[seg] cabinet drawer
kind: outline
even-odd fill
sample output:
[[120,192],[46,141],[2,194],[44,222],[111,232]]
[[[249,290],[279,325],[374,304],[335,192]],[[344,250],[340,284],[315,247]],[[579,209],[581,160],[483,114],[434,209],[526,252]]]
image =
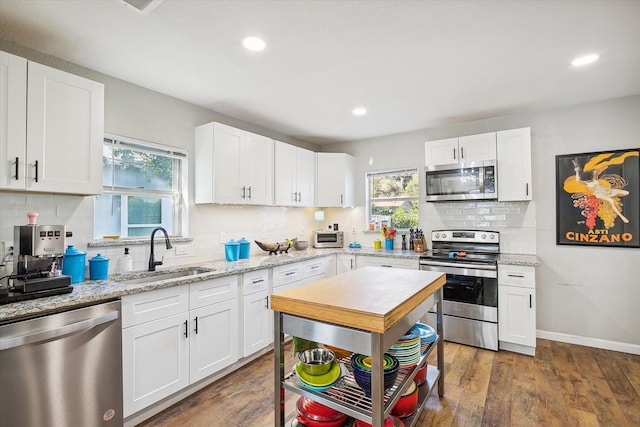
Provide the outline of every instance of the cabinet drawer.
[[326,260],[323,256],[323,258],[314,259],[302,262],[302,273],[305,278],[310,278],[319,275],[323,275],[326,271]]
[[498,268],[498,285],[504,285],[517,286],[531,288],[535,288],[535,268],[533,267],[512,265],[500,265]]
[[127,295],[122,298],[122,327],[125,328],[180,313],[188,311],[189,305],[189,286],[174,286],[176,287],[165,288],[133,295]]
[[189,305],[190,309],[198,308],[232,299],[237,298],[238,286],[238,276],[234,275],[190,284]]
[[263,291],[267,291],[269,282],[269,270],[259,270],[257,271],[248,272],[243,274],[243,295],[248,295],[256,292]]
[[302,279],[303,275],[302,271],[303,263],[293,263],[295,264],[290,264],[279,266],[273,268],[273,286],[274,288],[282,286]]
[[357,268],[361,268],[367,266],[372,266],[387,267],[408,269],[412,269],[417,270],[419,267],[419,261],[416,259],[407,259],[387,257],[369,256],[364,256],[358,255],[356,258],[356,262]]

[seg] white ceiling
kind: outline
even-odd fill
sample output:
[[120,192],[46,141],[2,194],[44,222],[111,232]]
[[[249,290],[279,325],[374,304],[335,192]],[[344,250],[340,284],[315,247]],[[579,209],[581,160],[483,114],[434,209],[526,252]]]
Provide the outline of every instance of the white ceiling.
[[[0,0],[0,38],[302,140],[318,144],[367,138],[480,119],[640,93],[640,0],[546,1],[261,1],[165,0],[146,16],[115,0]],[[250,53],[241,48],[242,37],[257,34],[266,40],[268,47],[263,53]],[[599,62],[580,69],[572,69],[569,62],[576,56],[592,52],[600,54]],[[350,111],[357,106],[367,107],[369,115],[354,118]]]

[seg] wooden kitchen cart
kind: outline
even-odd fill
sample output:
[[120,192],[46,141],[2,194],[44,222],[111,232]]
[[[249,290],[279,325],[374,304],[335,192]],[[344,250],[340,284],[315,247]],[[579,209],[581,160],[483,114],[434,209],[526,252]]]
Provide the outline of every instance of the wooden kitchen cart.
[[[424,406],[424,402],[438,383],[438,395],[444,396],[444,360],[442,314],[442,288],[445,282],[445,275],[441,273],[415,270],[393,269],[379,267],[366,267],[273,294],[271,298],[271,307],[274,311],[274,330],[275,426],[285,426],[284,389],[292,391],[377,427],[382,427],[385,418],[433,349],[437,347],[437,367],[429,366],[427,370],[427,381],[420,387],[418,412],[403,422],[409,427],[414,425]],[[351,372],[326,391],[316,391],[301,385],[294,374],[285,372],[284,333],[297,337],[372,356],[371,398],[367,398],[355,382]],[[437,325],[438,341],[422,348],[423,354],[417,366],[407,370],[401,370],[394,387],[383,393],[383,376],[382,361],[384,353],[422,317],[433,305],[437,306]],[[342,363],[351,369],[347,359]]]

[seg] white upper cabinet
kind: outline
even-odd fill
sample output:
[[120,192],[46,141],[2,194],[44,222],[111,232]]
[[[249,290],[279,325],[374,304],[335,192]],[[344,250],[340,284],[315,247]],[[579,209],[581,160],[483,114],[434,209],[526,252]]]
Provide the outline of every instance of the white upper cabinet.
[[0,132],[2,175],[0,179],[0,188],[16,190],[89,195],[102,193],[102,149],[104,133],[104,86],[99,83],[33,62],[24,60],[1,52],[1,84],[2,88],[0,114],[2,121]]
[[354,157],[348,154],[342,153],[316,153],[316,206],[327,207],[348,207],[353,206],[354,172]]
[[285,206],[313,206],[315,202],[315,168],[316,164],[315,153],[309,150],[277,141],[275,141],[275,204]]
[[501,131],[497,132],[497,137],[498,201],[525,201],[532,200],[532,179],[531,156],[531,129],[528,127],[524,128]]
[[425,142],[425,166],[432,166],[461,163],[467,163],[477,161],[496,159],[496,132],[487,133]]
[[25,190],[25,179],[24,175],[26,158],[26,102],[27,80],[27,60],[4,52],[0,52],[0,182],[0,188],[5,189]]
[[213,122],[196,127],[195,134],[195,203],[247,204],[258,205],[269,205],[273,203],[273,140],[269,138],[219,123]]

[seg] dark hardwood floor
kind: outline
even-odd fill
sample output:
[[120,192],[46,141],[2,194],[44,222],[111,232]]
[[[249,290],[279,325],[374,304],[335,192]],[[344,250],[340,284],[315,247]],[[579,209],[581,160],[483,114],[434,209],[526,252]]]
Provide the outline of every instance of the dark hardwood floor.
[[[640,356],[538,339],[535,358],[505,351],[495,352],[445,342],[445,397],[439,398],[435,392],[427,401],[425,409],[418,423],[419,427],[434,426],[576,426],[626,427],[640,426]],[[194,427],[240,426],[265,427],[274,426],[272,356],[271,352],[141,424],[141,426],[171,426]],[[287,392],[287,411],[295,411],[296,394]],[[293,360],[289,357],[286,366],[292,366]],[[431,355],[431,363],[435,365],[435,355]],[[288,345],[287,354],[292,352]]]

